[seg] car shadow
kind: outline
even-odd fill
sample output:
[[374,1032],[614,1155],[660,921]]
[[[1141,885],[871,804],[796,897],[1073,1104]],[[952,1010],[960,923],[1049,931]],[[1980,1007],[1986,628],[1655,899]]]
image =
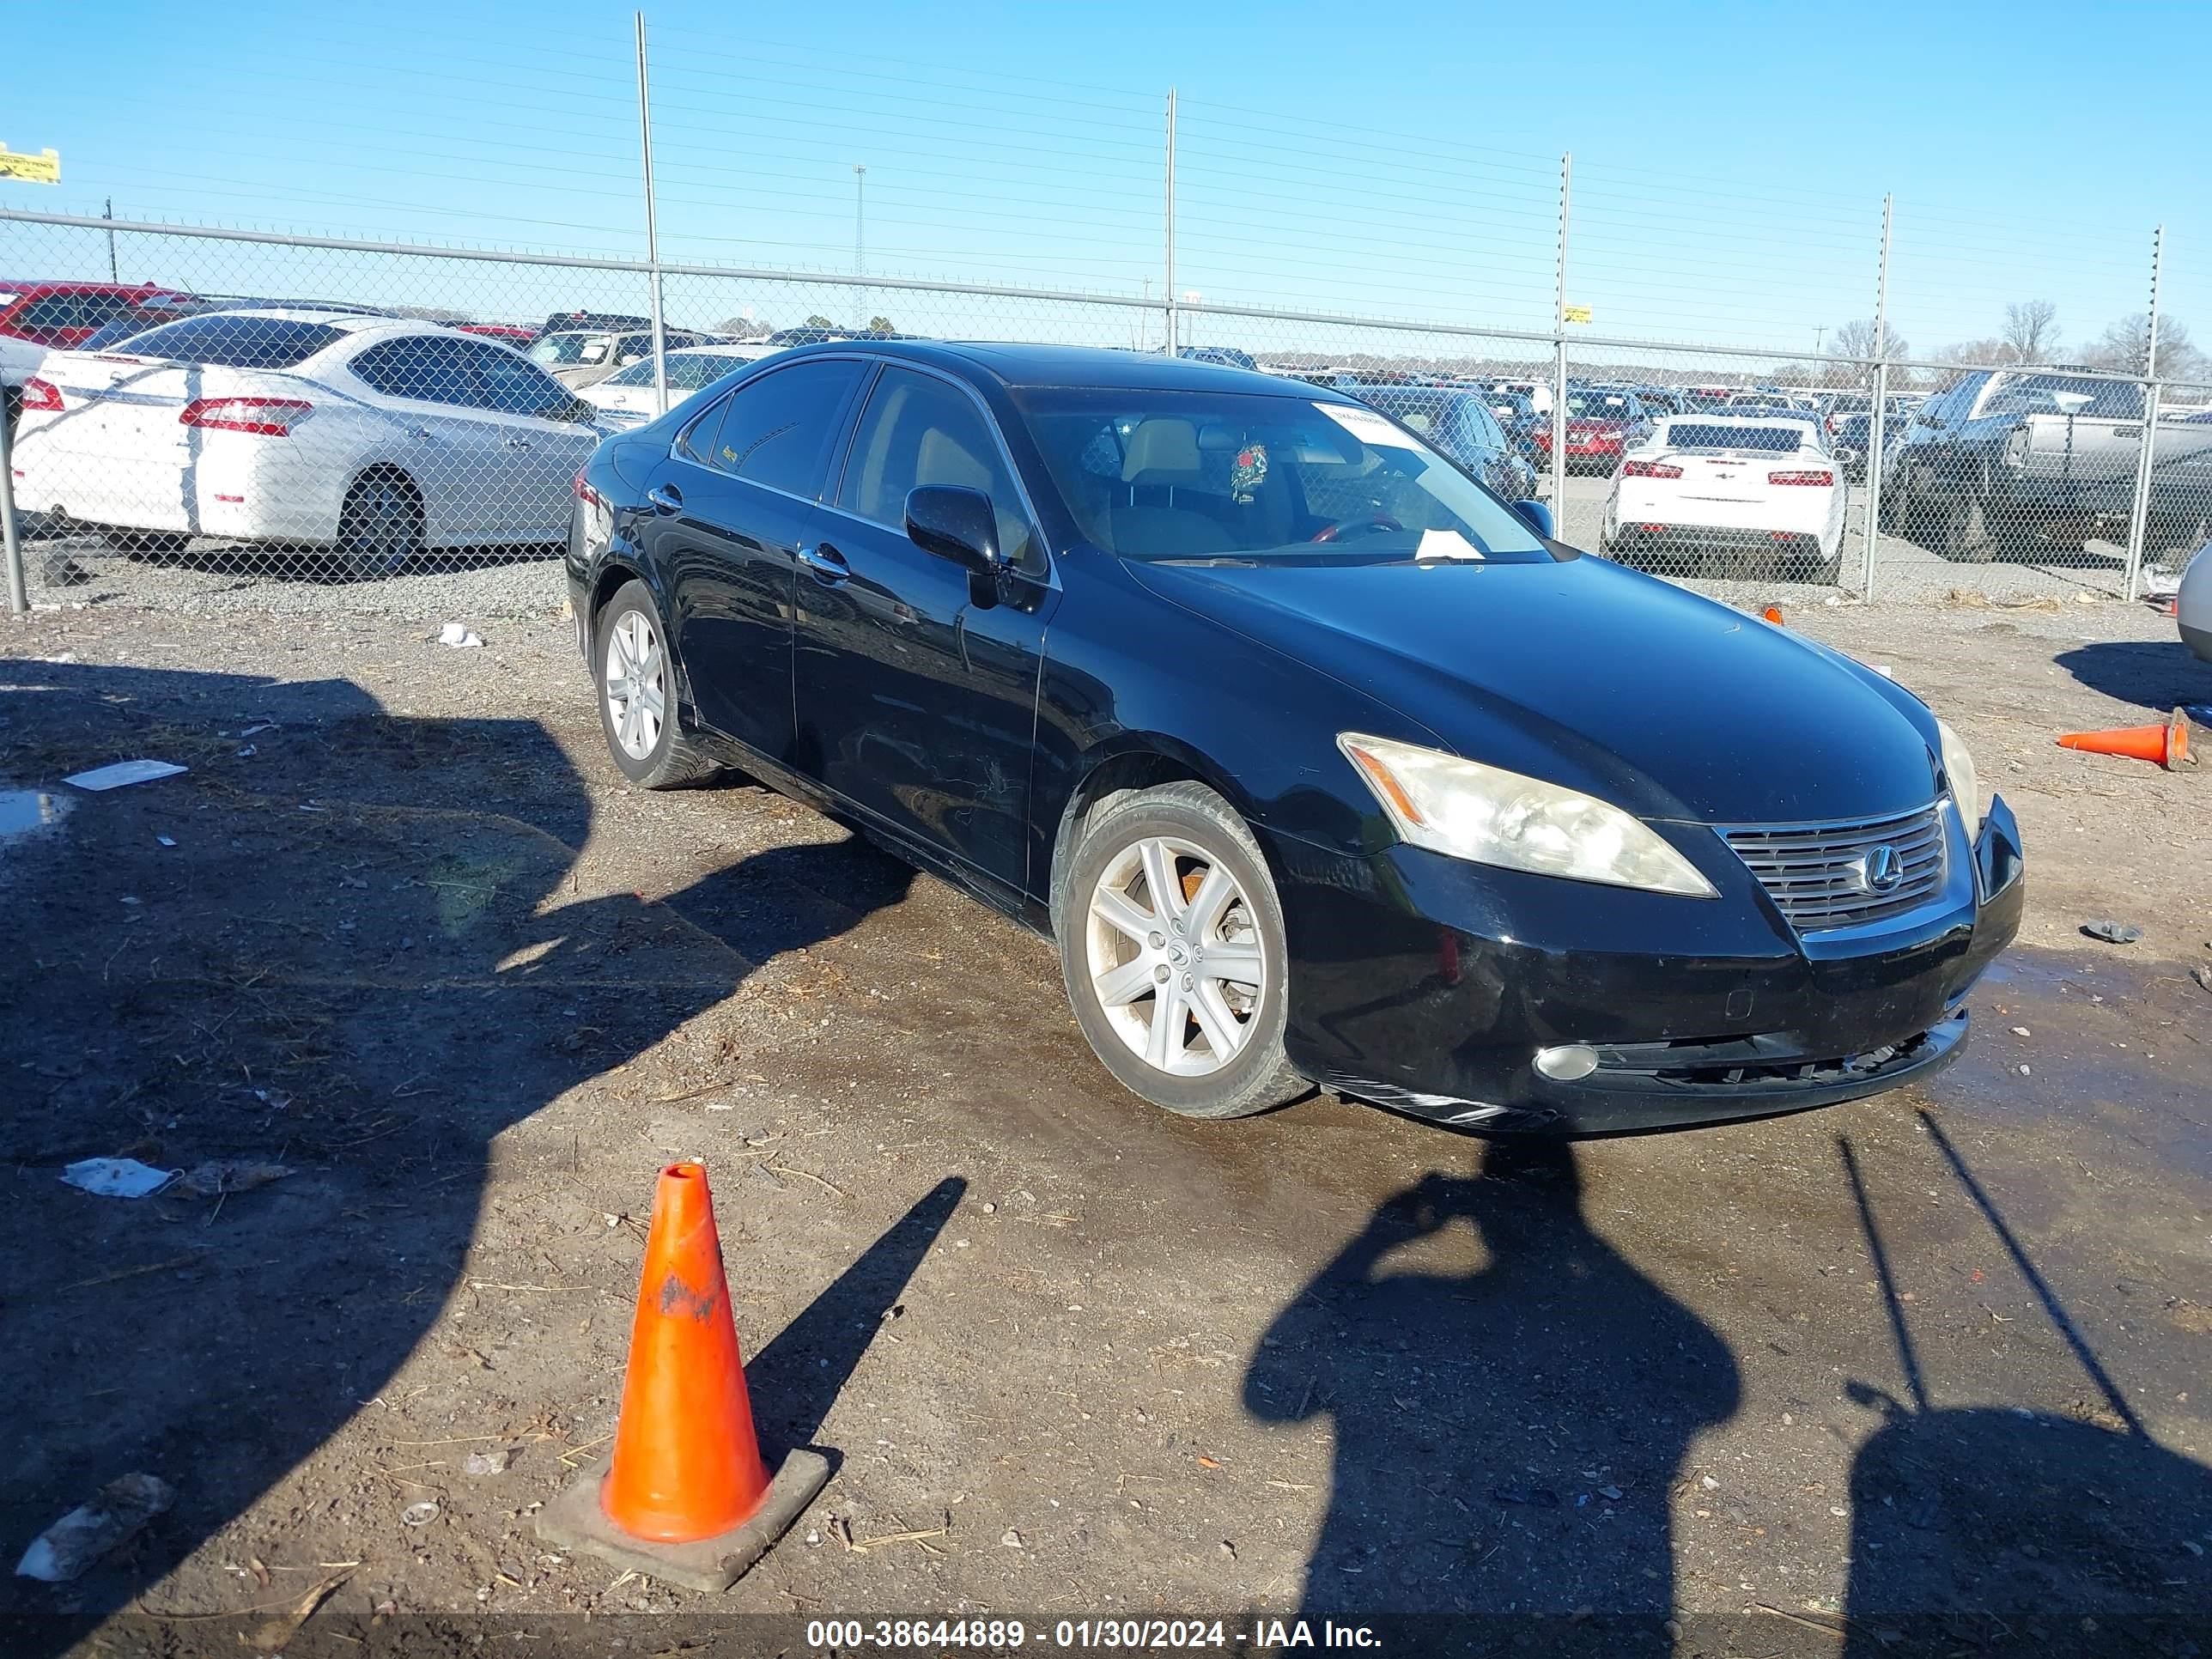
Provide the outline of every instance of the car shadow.
[[1853,1461],[1850,1566],[1841,1632],[1846,1659],[1956,1654],[2057,1656],[2196,1651],[2212,1630],[2212,1577],[2205,1556],[2212,1538],[2212,1469],[2158,1444],[1935,1117],[1918,1114],[1957,1182],[1999,1240],[2093,1385],[2072,1416],[2004,1407],[1945,1407],[1931,1404],[1894,1268],[1849,1141],[1838,1142],[1890,1322],[1909,1400],[1854,1379],[1845,1391],[1886,1419]]
[[[175,1487],[174,1507],[71,1584],[10,1577],[0,1593],[0,1650],[12,1657],[58,1654],[281,1487],[276,1524],[308,1514],[337,1533],[390,1526],[388,1493],[315,1470],[318,1449],[357,1416],[399,1412],[387,1384],[424,1343],[478,1343],[485,1280],[508,1290],[586,1274],[611,1236],[597,1224],[538,1233],[537,1256],[500,1264],[479,1225],[495,1141],[545,1107],[580,1089],[645,1054],[779,955],[834,939],[907,895],[913,872],[857,840],[755,854],[658,900],[592,883],[580,866],[593,800],[553,736],[536,721],[397,716],[352,684],[17,660],[0,663],[0,780],[49,792],[52,824],[0,849],[0,897],[21,928],[0,964],[9,1049],[10,1201],[0,1223],[10,1362],[0,1385],[8,1470],[0,1531],[20,1548],[111,1480],[143,1470]],[[963,1189],[945,1180],[758,1352],[763,1435],[781,1446],[811,1438]],[[65,1187],[61,1167],[90,1157],[131,1157],[165,1169],[226,1158],[279,1164],[290,1173],[257,1190],[125,1201]],[[522,1137],[500,1147],[550,1213],[597,1212],[605,1170]],[[471,1415],[528,1417],[527,1367],[484,1354],[485,1380],[460,1385]],[[186,775],[92,795],[58,783],[80,768],[142,756],[187,764]],[[433,1438],[450,1429],[397,1426],[377,1432]]]
[[1331,1419],[1336,1450],[1327,1510],[1306,1569],[1300,1608],[1304,1616],[1571,1613],[1584,1608],[1656,1637],[1674,1601],[1672,1489],[1693,1438],[1735,1413],[1740,1393],[1735,1362],[1717,1331],[1632,1265],[1588,1224],[1574,1147],[1561,1139],[1533,1138],[1486,1142],[1479,1178],[1431,1174],[1378,1206],[1368,1223],[1275,1318],[1244,1376],[1243,1406],[1256,1419],[1280,1424]]
[[2170,640],[2104,641],[2082,645],[2059,653],[2055,660],[2084,686],[2115,699],[2165,713],[2177,706],[2212,703],[2212,665],[2197,659],[2177,637]]

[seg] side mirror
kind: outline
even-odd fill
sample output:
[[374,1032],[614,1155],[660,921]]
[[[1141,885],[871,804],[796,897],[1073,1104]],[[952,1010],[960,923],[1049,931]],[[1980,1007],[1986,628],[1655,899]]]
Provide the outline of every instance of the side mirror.
[[1838,447],[1834,452],[1835,457],[1838,462],[1846,465],[1851,464],[1859,459],[1858,452],[1855,449],[1848,447]]
[[1534,500],[1522,500],[1513,504],[1513,510],[1542,538],[1548,541],[1557,539],[1553,514],[1547,504]]
[[623,356],[619,358],[619,366],[625,368],[633,366],[645,360],[643,354],[632,353]]
[[925,551],[963,567],[972,574],[994,576],[1005,566],[997,542],[996,518],[989,496],[981,490],[959,486],[928,485],[910,489],[905,504],[906,528],[910,539]]

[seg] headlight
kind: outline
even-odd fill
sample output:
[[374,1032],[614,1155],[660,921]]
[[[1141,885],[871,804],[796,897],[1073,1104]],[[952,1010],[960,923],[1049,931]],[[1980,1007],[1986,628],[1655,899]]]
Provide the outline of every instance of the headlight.
[[1972,757],[1960,737],[1948,723],[1939,719],[1940,758],[1956,805],[1970,842],[1977,836],[1986,812]]
[[1699,897],[1717,896],[1716,890],[1680,852],[1636,818],[1615,806],[1570,789],[1419,746],[1346,732],[1338,741],[1405,841],[1453,857],[1537,873]]

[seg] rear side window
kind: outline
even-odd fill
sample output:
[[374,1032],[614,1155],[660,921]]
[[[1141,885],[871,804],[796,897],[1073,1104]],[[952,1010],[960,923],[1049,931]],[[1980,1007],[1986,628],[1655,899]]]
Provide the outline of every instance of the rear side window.
[[684,446],[694,458],[715,469],[810,500],[818,495],[824,480],[829,452],[840,415],[865,366],[854,360],[834,360],[793,365],[747,381],[688,431]]
[[1729,449],[1760,453],[1791,453],[1800,449],[1804,430],[1794,425],[1764,427],[1738,427],[1702,422],[1669,422],[1665,443],[1669,448]]
[[290,368],[346,337],[346,331],[319,323],[216,313],[167,324],[135,337],[130,343],[133,353],[190,363],[250,369]]
[[485,399],[459,338],[419,335],[386,341],[362,351],[350,364],[354,374],[375,391],[394,398],[457,405],[481,404]]

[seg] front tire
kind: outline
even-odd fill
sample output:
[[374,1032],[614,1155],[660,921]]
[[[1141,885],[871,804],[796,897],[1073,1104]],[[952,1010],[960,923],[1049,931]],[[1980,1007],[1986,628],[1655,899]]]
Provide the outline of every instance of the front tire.
[[1284,922],[1274,884],[1249,828],[1222,797],[1200,783],[1180,782],[1116,796],[1085,825],[1063,872],[1059,930],[1064,979],[1077,1021],[1103,1066],[1131,1092],[1180,1116],[1215,1120],[1249,1115],[1284,1103],[1311,1087],[1284,1055],[1289,969]]
[[632,783],[650,790],[674,789],[711,777],[717,765],[685,729],[676,692],[676,676],[665,629],[651,592],[642,582],[633,580],[618,590],[596,618],[593,665],[603,730],[613,763]]

